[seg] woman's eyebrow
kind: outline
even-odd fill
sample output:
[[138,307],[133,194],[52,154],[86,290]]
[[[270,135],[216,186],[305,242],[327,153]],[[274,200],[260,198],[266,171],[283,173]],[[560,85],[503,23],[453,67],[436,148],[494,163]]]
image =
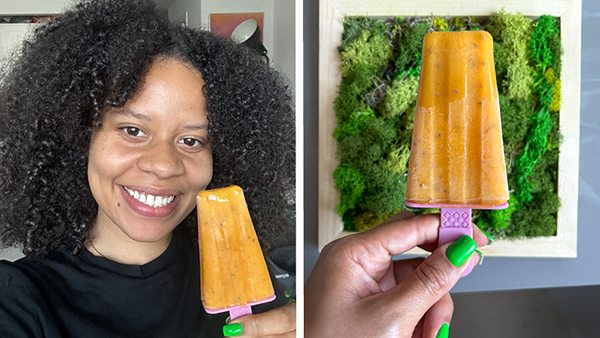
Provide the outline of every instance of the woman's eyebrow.
[[113,109],[111,112],[123,115],[127,115],[135,118],[148,121],[152,121],[152,119],[148,116],[141,113],[136,112],[129,108],[124,107],[120,107],[120,108]]
[[197,124],[184,126],[184,129],[197,130],[203,129],[207,129],[208,128],[208,124],[206,123],[200,123],[202,124]]

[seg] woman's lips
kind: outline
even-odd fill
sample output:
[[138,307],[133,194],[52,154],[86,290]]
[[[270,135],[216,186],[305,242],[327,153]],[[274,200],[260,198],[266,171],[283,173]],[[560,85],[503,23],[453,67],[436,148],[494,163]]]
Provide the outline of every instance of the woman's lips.
[[179,202],[180,200],[180,195],[173,196],[172,201],[165,206],[156,207],[150,206],[146,204],[139,201],[126,190],[125,191],[125,187],[121,187],[121,191],[125,200],[129,207],[139,214],[146,217],[161,218],[165,217],[171,214]]

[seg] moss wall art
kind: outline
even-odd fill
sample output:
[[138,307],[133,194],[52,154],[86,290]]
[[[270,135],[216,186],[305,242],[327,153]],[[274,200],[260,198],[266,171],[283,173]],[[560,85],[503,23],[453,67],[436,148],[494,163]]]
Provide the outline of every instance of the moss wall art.
[[559,126],[562,51],[559,19],[545,15],[538,18],[530,18],[502,10],[486,18],[462,17],[402,17],[383,19],[364,17],[345,17],[342,44],[338,48],[340,56],[342,78],[334,104],[337,126],[333,135],[337,142],[337,157],[340,163],[333,173],[336,188],[341,195],[336,211],[342,218],[346,230],[365,231],[379,224],[396,213],[405,210],[421,213],[436,212],[440,209],[414,209],[406,207],[404,203],[411,142],[419,80],[423,37],[430,31],[487,30],[494,37],[494,54],[510,200],[508,209],[489,211],[473,210],[473,221],[494,236],[505,238],[552,236],[556,234],[557,224],[556,218],[560,202],[557,192],[559,145],[561,141]]

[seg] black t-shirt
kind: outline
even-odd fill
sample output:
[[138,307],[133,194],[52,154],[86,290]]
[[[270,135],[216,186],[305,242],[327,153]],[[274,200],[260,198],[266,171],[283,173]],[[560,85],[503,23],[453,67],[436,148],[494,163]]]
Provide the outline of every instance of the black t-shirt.
[[[36,261],[23,258],[13,263],[6,261],[0,261],[0,337],[6,338],[13,337],[91,337],[223,337],[222,328],[229,313],[209,315],[205,312],[200,299],[200,280],[197,242],[180,225],[174,232],[170,245],[161,256],[144,265],[126,265],[114,262],[102,257],[96,257],[86,250],[77,256],[62,252],[55,252]],[[253,307],[253,312],[257,313],[287,304],[282,288],[271,275],[277,296],[275,301]]]

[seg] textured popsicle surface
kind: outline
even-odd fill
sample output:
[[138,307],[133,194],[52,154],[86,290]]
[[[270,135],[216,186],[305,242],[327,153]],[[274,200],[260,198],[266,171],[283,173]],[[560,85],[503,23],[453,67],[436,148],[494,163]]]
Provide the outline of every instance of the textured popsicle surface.
[[204,305],[210,309],[221,309],[245,305],[252,302],[265,299],[273,295],[274,291],[264,258],[247,208],[242,189],[236,185],[229,187],[199,192],[197,200],[200,249],[201,281],[201,295]]
[[504,159],[498,96],[493,56],[493,43],[491,35],[484,31],[463,31],[459,32],[431,32],[426,35],[423,44],[421,73],[412,143],[407,186],[407,200],[415,203],[448,204],[467,204],[479,206],[493,206],[506,202],[509,198],[505,164]]

